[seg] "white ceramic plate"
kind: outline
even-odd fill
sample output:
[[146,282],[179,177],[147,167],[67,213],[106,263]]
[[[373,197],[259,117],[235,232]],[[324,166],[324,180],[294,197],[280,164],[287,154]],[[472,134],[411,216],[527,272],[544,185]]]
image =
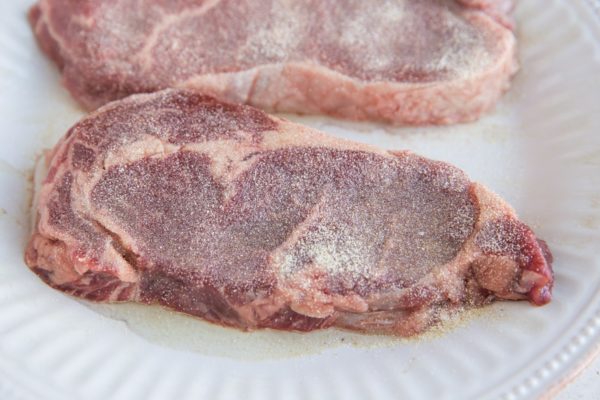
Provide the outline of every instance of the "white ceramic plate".
[[439,333],[415,340],[369,337],[332,330],[308,334],[263,332],[241,333],[154,308],[141,306],[91,306],[50,289],[26,268],[21,257],[27,239],[30,175],[36,154],[53,144],[82,113],[60,85],[58,73],[37,49],[24,17],[30,1],[1,1],[0,13],[0,399],[268,399],[523,399],[548,393],[589,355],[600,338],[600,48],[600,26],[591,6],[582,0],[531,0],[519,2],[518,14],[522,70],[495,112],[475,124],[443,128],[393,129],[380,125],[293,117],[337,135],[390,148],[408,148],[425,155],[454,163],[507,199],[550,245],[555,255],[556,284],[553,303],[540,309],[525,303],[500,303]]

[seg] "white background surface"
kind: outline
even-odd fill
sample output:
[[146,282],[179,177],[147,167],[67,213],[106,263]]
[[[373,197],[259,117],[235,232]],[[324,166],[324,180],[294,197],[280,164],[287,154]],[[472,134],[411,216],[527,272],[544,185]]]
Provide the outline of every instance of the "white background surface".
[[[29,2],[0,2],[0,209],[0,399],[157,399],[172,398],[248,399],[361,398],[512,399],[533,398],[548,394],[579,366],[596,345],[600,334],[600,129],[600,64],[599,49],[600,27],[584,0],[530,0],[520,2],[518,11],[522,69],[495,112],[475,124],[445,128],[397,129],[371,124],[355,124],[318,118],[294,118],[337,135],[390,148],[408,148],[425,155],[454,163],[505,197],[551,246],[555,256],[556,288],[553,303],[540,309],[521,303],[503,303],[443,334],[409,342],[377,341],[357,335],[331,331],[305,335],[267,333],[243,334],[145,307],[109,306],[92,308],[45,287],[22,263],[22,252],[27,236],[27,180],[36,154],[53,143],[82,114],[60,85],[57,71],[37,50],[23,16]],[[600,399],[595,364],[578,382],[560,395],[564,398]]]
[[582,372],[580,376],[578,377],[557,395],[555,400],[596,400],[600,398],[600,360],[596,356],[596,360]]

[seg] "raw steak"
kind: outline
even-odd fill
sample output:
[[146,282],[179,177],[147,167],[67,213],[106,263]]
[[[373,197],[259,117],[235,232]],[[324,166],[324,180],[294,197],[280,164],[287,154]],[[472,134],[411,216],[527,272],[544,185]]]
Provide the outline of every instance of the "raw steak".
[[550,253],[506,203],[481,185],[470,182],[463,172],[445,163],[432,161],[407,152],[392,152],[338,139],[242,105],[227,104],[199,94],[171,89],[157,93],[135,95],[108,105],[75,124],[55,148],[49,159],[49,170],[39,192],[36,226],[26,253],[26,263],[50,285],[69,294],[96,301],[156,303],[215,322],[244,329],[269,328],[288,330],[310,330],[331,326],[363,331],[410,335],[422,331],[448,311],[481,305],[495,299],[527,299],[538,306],[550,301],[553,278]]
[[513,0],[392,0],[375,2],[360,0],[200,0],[192,1],[134,0],[41,0],[30,12],[30,20],[41,48],[61,67],[65,86],[88,110],[133,93],[150,92],[169,87],[194,88],[223,100],[246,103],[271,111],[322,114],[358,120],[381,120],[404,124],[443,124],[474,120],[494,105],[516,70],[515,43],[510,16]]

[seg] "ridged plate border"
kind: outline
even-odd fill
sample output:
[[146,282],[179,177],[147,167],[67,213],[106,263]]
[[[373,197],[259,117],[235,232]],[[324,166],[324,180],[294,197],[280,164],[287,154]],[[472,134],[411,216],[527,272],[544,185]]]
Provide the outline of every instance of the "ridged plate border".
[[[576,335],[572,336],[566,345],[562,346],[558,351],[554,352],[553,356],[543,362],[542,366],[534,370],[527,378],[521,379],[520,383],[514,385],[507,390],[501,391],[500,400],[515,400],[528,398],[531,393],[538,392],[540,400],[549,400],[555,396],[567,385],[577,378],[584,368],[594,361],[600,355],[600,288],[598,288],[594,300],[589,307],[594,309],[592,316],[587,318]],[[586,22],[595,33],[594,37],[596,44],[595,58],[600,60],[600,0],[586,0],[582,1],[572,1],[578,10],[578,16],[582,17],[581,20]],[[538,388],[547,383],[547,388],[542,390]],[[600,240],[597,240],[597,248],[600,249]],[[597,98],[600,104],[600,90]],[[600,85],[595,86],[600,89]]]

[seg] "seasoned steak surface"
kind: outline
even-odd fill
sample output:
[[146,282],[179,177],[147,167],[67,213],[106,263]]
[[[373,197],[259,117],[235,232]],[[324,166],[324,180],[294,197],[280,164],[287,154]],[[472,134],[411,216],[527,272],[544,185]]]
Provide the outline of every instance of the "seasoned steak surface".
[[494,105],[516,70],[514,34],[511,29],[512,1],[434,0],[389,0],[376,3],[359,0],[266,0],[262,1],[234,0],[160,1],[107,0],[103,1],[42,0],[30,11],[30,21],[40,46],[61,68],[65,84],[77,100],[90,110],[133,93],[150,92],[169,87],[193,88],[228,101],[244,102],[271,111],[326,114],[345,118],[380,120],[404,124],[441,124],[473,120]]
[[25,257],[29,266],[49,284],[68,293],[97,301],[133,301],[159,304],[216,322],[245,329],[263,328],[309,330],[333,325],[356,330],[408,335],[422,331],[435,322],[441,312],[484,304],[496,298],[528,299],[536,305],[549,302],[552,279],[549,251],[500,199],[454,167],[405,152],[389,152],[361,144],[340,140],[248,107],[219,102],[213,98],[181,90],[168,90],[109,104],[76,124],[55,148],[49,160],[49,172],[40,189],[35,230]]

